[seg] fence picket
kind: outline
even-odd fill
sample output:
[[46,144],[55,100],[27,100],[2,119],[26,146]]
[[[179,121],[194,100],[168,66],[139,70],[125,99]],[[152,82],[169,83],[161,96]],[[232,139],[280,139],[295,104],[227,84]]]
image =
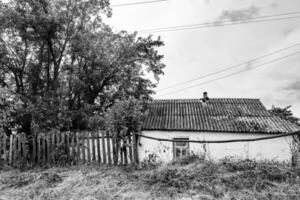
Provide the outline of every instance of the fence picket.
[[91,161],[90,145],[90,133],[85,133],[86,138],[87,142],[87,162],[90,163]]
[[2,160],[6,161],[10,166],[19,166],[20,162],[25,162],[21,164],[39,165],[52,164],[69,164],[74,165],[80,162],[83,163],[89,163],[98,162],[99,164],[118,165],[125,165],[134,162],[134,144],[133,139],[129,135],[126,141],[116,139],[111,136],[109,132],[103,130],[96,132],[54,132],[34,134],[28,137],[24,134],[15,135],[11,134],[9,140],[6,135],[0,135],[0,151]]
[[81,159],[81,155],[80,157],[81,153],[80,148],[80,139],[78,131],[76,134],[76,141],[77,155],[76,153],[77,157],[77,162],[79,163]]
[[36,147],[37,149],[36,144],[36,134],[34,134],[30,137],[32,137],[32,154],[31,161],[34,166],[36,163]]
[[75,164],[75,133],[73,133],[69,136],[71,136],[71,150],[72,150],[71,154],[71,158],[70,162],[71,164]]
[[46,164],[47,162],[47,154],[46,156],[47,152],[47,147],[46,138],[46,134],[43,133],[42,136],[42,150],[43,160],[43,164]]
[[2,150],[5,148],[3,148],[4,134],[1,134],[0,132],[0,163],[1,165],[2,154]]
[[111,140],[108,132],[106,132],[107,144],[107,150],[108,160],[108,164],[112,164],[111,161],[111,153],[110,140]]
[[24,134],[22,134],[22,145],[23,155],[22,155],[24,159],[23,159],[25,163],[26,166],[27,164],[27,150],[26,146],[27,148],[26,141],[26,135]]
[[50,147],[51,149],[50,144],[50,136],[51,136],[48,132],[46,135],[46,149],[47,155],[46,153],[47,162],[49,165],[51,161],[50,156]]
[[50,148],[51,161],[51,164],[55,164],[55,133],[53,132],[49,135],[51,135],[51,139],[49,140],[51,140],[50,145],[51,150]]
[[123,141],[123,145],[124,159],[124,164],[127,165],[128,164],[127,151],[127,145],[126,141]]
[[100,136],[99,132],[96,133],[97,137],[97,152],[98,162],[100,165],[101,161],[101,157],[100,142]]
[[4,161],[7,162],[8,162],[8,161],[7,148],[6,150],[7,144],[6,145],[7,139],[7,137],[4,133],[3,138],[3,147]]
[[128,144],[129,142],[128,146],[129,145],[128,149],[129,153],[129,158],[131,163],[133,163],[132,148],[132,139],[130,134],[128,137]]
[[95,148],[95,133],[93,132],[91,132],[91,136],[92,148],[92,159],[94,163],[96,159],[96,157],[95,153],[96,155]]
[[9,156],[9,164],[12,165],[13,159],[13,136],[11,133],[10,137],[10,141]]
[[81,140],[82,145],[81,148],[82,146],[83,159],[83,163],[86,163],[86,151],[85,142],[85,138],[83,134],[80,135],[82,135]]
[[106,150],[105,145],[106,147],[105,142],[105,135],[104,131],[101,131],[102,143],[102,149],[103,153],[102,151],[103,155],[103,164],[106,164]]

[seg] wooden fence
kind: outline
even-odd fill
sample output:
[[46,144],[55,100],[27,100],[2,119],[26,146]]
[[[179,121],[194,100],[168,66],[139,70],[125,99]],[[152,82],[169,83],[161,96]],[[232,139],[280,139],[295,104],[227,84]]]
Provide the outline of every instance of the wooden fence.
[[128,136],[120,140],[115,139],[110,136],[108,132],[102,131],[97,132],[83,132],[79,133],[65,132],[59,132],[37,134],[29,137],[23,134],[17,135],[12,135],[9,137],[0,133],[0,161],[12,166],[26,166],[67,164],[76,165],[74,164],[94,163],[116,165],[126,165],[137,161],[137,148],[135,135]]

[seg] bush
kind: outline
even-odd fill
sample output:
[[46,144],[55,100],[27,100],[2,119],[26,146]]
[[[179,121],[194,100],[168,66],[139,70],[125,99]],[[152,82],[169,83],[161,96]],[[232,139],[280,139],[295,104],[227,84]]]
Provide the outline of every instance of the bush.
[[231,157],[227,157],[222,160],[221,159],[221,164],[225,167],[228,172],[242,171],[251,170],[255,169],[257,165],[257,162],[255,160],[247,159],[235,158]]
[[198,161],[203,161],[205,160],[205,156],[201,155],[192,154],[188,156],[180,159],[175,160],[171,162],[171,165],[178,165],[176,164],[183,165],[187,165],[191,163],[194,163]]
[[149,154],[148,157],[143,160],[140,165],[140,169],[146,170],[155,169],[161,165],[162,163],[160,159],[159,161],[159,156],[156,155],[158,154],[152,153],[154,154]]

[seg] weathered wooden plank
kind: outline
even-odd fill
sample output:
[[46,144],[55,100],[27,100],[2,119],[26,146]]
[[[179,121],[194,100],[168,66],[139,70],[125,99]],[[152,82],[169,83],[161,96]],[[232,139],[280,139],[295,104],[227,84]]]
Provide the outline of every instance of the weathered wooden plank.
[[95,161],[96,160],[96,156],[95,143],[95,133],[93,132],[91,132],[91,136],[92,148],[92,160]]
[[106,164],[106,150],[105,145],[106,147],[105,142],[105,132],[103,131],[101,131],[102,141],[102,149],[103,153],[102,151],[103,155],[103,164]]
[[83,134],[80,135],[82,135],[81,139],[82,143],[82,147],[81,145],[82,148],[83,158],[83,163],[86,163],[86,151],[85,138]]
[[26,141],[26,135],[24,134],[22,134],[22,145],[23,155],[22,155],[24,159],[23,159],[25,163],[26,166],[27,164],[27,147],[26,143],[27,139]]
[[120,154],[120,165],[123,165],[124,163],[124,151],[123,142],[121,139],[119,142],[119,146],[120,152],[119,150]]
[[6,149],[7,145],[7,137],[4,133],[3,138],[3,147],[4,161],[7,162],[8,162],[7,147]]
[[55,143],[56,145],[55,140],[55,132],[52,132],[51,135],[51,144],[50,145],[51,149],[50,147],[51,151],[50,149],[51,159],[51,163],[54,164],[55,164],[55,151],[56,153],[55,149],[56,147]]
[[124,160],[124,164],[127,165],[128,163],[128,159],[127,155],[128,157],[127,152],[127,145],[126,141],[127,143],[126,139],[124,142],[123,140],[123,146]]
[[39,165],[42,163],[42,149],[41,138],[41,134],[38,134],[37,137],[37,156],[38,160],[37,158],[38,161],[37,161]]
[[14,166],[17,160],[18,149],[16,148],[18,148],[17,143],[17,137],[18,136],[14,135],[13,140],[13,164]]
[[113,164],[116,165],[117,165],[117,151],[116,138],[114,137],[112,137],[112,145],[113,155],[112,153],[113,157],[112,160],[113,158]]
[[131,163],[133,162],[132,147],[132,137],[130,134],[128,137],[128,141],[129,145],[128,143],[129,158]]
[[71,155],[71,164],[75,164],[75,158],[76,154],[75,149],[75,139],[76,135],[77,134],[73,133],[71,135],[71,152],[72,150]]
[[1,165],[2,154],[3,148],[4,134],[1,134],[0,132],[0,163]]
[[133,132],[133,151],[134,163],[137,164],[138,164],[138,158],[137,143],[137,136],[135,132]]
[[122,160],[120,150],[120,139],[117,138],[116,141],[116,153],[117,151],[116,156],[117,164],[118,166],[120,162],[121,163]]
[[10,136],[10,142],[9,157],[9,163],[12,167],[13,161],[13,147],[14,149],[13,144],[13,139],[14,137],[12,133]]
[[106,132],[107,144],[107,150],[108,160],[108,164],[112,164],[111,157],[111,146],[110,148],[111,144],[110,146],[110,139],[111,141],[109,134],[109,132]]
[[51,137],[50,133],[47,133],[46,136],[46,154],[47,162],[49,165],[51,161],[50,154],[50,150],[51,146],[50,141],[50,135]]
[[77,156],[77,162],[79,163],[81,159],[80,143],[80,139],[79,136],[80,136],[78,132],[76,134],[76,142]]
[[89,164],[91,161],[91,156],[90,149],[91,151],[90,143],[91,139],[90,141],[90,133],[89,132],[85,133],[85,134],[87,142],[87,160]]
[[47,141],[46,136],[46,135],[44,132],[42,135],[42,153],[43,157],[42,155],[43,159],[43,164],[46,164],[47,162],[47,154],[46,156],[47,152],[47,146],[46,139]]
[[65,138],[66,144],[65,142],[66,150],[66,162],[69,163],[70,163],[71,158],[70,151],[70,147],[71,149],[70,144],[70,132],[66,132],[65,134],[66,140]]
[[11,134],[9,140],[9,164],[12,165],[13,163],[13,153],[14,145],[13,147],[14,141],[13,142],[14,138],[13,134]]
[[37,149],[37,148],[36,144],[37,146],[36,141],[36,134],[32,134],[32,160],[31,160],[33,165],[37,164],[36,163]]
[[56,142],[55,140],[56,144],[55,146],[56,146],[55,150],[56,148],[55,153],[55,164],[57,164],[59,160],[59,155],[58,154],[60,153],[58,153],[60,149],[61,143],[60,145],[61,141],[61,134],[58,132],[55,133],[56,137]]
[[96,138],[97,142],[97,152],[98,162],[100,165],[101,161],[101,157],[100,142],[100,135],[98,131],[96,134],[97,136],[97,140]]

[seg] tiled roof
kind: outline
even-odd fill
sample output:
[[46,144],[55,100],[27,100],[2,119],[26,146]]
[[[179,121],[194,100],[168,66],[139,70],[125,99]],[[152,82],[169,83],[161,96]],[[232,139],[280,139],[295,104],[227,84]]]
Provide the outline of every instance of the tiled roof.
[[298,126],[290,122],[270,114],[266,109],[259,99],[213,98],[205,102],[201,99],[178,99],[156,100],[149,103],[149,109],[148,114],[143,124],[143,130],[174,130],[197,131],[231,132],[270,133],[285,133],[299,130]]

